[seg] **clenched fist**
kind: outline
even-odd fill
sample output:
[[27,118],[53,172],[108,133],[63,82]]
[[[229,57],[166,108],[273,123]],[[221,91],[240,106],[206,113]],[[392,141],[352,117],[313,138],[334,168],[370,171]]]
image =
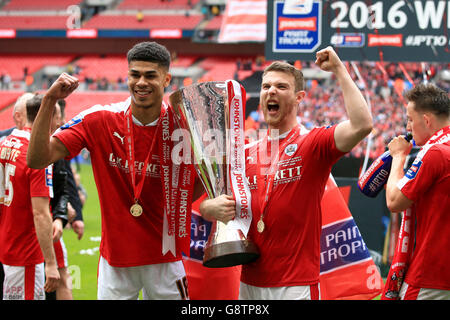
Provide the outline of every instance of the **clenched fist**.
[[66,73],[62,73],[52,85],[47,92],[46,95],[53,98],[58,100],[60,99],[64,99],[70,95],[79,85],[79,81],[77,78],[70,75]]

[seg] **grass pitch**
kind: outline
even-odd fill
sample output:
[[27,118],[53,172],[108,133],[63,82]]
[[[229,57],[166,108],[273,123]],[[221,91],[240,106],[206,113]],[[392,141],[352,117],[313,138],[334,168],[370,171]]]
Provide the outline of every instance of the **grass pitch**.
[[67,248],[69,268],[68,269],[72,277],[73,297],[76,300],[93,300],[97,299],[97,267],[99,259],[99,253],[98,249],[100,244],[101,230],[101,217],[99,200],[91,166],[83,163],[79,172],[81,177],[81,182],[87,192],[88,196],[83,209],[83,217],[85,226],[83,238],[79,241],[75,232],[71,229],[65,229],[63,236]]

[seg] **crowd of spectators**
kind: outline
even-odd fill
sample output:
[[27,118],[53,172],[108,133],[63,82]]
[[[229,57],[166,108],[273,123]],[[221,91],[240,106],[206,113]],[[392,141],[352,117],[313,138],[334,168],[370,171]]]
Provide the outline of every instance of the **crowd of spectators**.
[[[433,82],[446,91],[450,92],[450,82],[437,77],[442,70],[450,70],[450,64],[428,63],[396,63],[360,62],[353,66],[347,62],[347,68],[367,99],[373,115],[374,123],[374,129],[371,135],[351,151],[348,155],[360,158],[365,157],[368,141],[370,140],[369,158],[373,159],[383,153],[389,141],[395,136],[405,133],[406,124],[405,101],[403,97],[403,92],[420,82],[427,81]],[[306,88],[307,94],[300,106],[299,113],[302,124],[308,128],[331,125],[346,119],[342,94],[334,78],[329,79],[306,79]],[[83,73],[80,90],[97,90],[108,91],[127,90],[127,78],[121,78],[110,80],[104,77],[95,78]],[[240,70],[251,71],[260,71],[263,62],[258,56],[256,59],[236,60],[236,75]],[[260,112],[252,112],[246,122],[249,135],[254,136],[253,131],[265,128],[263,117]],[[11,88],[9,75],[1,73],[0,82],[0,89],[7,90]],[[172,91],[186,85],[186,79],[175,78],[172,85],[168,89]],[[68,66],[67,72],[78,76],[82,70],[76,64]],[[295,61],[295,65],[300,68],[315,68],[314,63]],[[42,89],[46,89],[54,80],[51,76],[41,80]],[[25,86],[29,86],[28,81]],[[359,78],[356,71],[360,74]],[[217,79],[209,79],[213,81]]]
[[[369,157],[373,160],[384,152],[389,141],[395,136],[406,133],[406,102],[403,96],[404,91],[421,82],[426,81],[434,82],[440,87],[448,92],[450,91],[450,82],[435,78],[441,70],[449,70],[449,65],[443,64],[432,64],[410,63],[406,65],[399,63],[382,64],[375,62],[363,62],[356,65],[356,71],[349,63],[347,66],[353,78],[367,99],[372,112],[374,123],[374,129],[369,137],[364,140],[347,155],[359,158],[365,158],[368,143],[370,140]],[[334,78],[324,80],[306,79],[306,96],[300,105],[299,112],[299,120],[306,128],[310,129],[314,127],[332,125],[346,119],[346,114],[342,94]],[[256,133],[260,128],[266,129],[261,112],[256,111],[251,113],[246,122],[247,135],[251,140],[261,135]],[[301,63],[302,67],[315,67],[310,63]],[[359,71],[361,80],[357,75]]]

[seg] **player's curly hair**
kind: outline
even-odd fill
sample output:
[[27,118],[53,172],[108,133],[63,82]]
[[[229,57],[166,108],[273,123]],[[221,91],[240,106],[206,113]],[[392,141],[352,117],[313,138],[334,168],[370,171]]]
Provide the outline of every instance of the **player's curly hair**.
[[408,101],[414,102],[415,109],[418,111],[427,112],[425,111],[431,112],[437,116],[450,118],[450,98],[446,92],[435,85],[430,83],[427,84],[418,84],[417,86],[405,93],[405,96]]
[[304,77],[302,71],[296,68],[292,65],[286,62],[279,61],[275,61],[272,63],[267,67],[265,69],[263,73],[264,77],[268,72],[272,71],[276,71],[286,73],[291,75],[294,77],[295,87],[295,92],[299,91],[304,90],[305,86],[305,82]]
[[170,66],[171,60],[170,54],[166,47],[155,42],[141,42],[135,45],[128,51],[127,56],[128,64],[132,61],[145,61],[149,62],[156,63],[161,66],[168,70]]

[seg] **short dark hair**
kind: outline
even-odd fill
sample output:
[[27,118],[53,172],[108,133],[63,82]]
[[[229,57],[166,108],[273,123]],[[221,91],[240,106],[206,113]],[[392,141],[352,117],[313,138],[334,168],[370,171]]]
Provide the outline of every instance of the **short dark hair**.
[[28,122],[33,123],[36,117],[42,102],[43,96],[42,94],[35,94],[34,96],[26,101],[26,108],[27,118]]
[[155,42],[142,42],[135,45],[128,51],[127,56],[128,64],[133,61],[145,61],[155,63],[169,70],[170,66],[171,60],[170,54],[166,47]]
[[264,77],[268,72],[272,71],[276,71],[285,73],[290,74],[294,77],[295,88],[295,92],[299,91],[304,90],[305,86],[304,76],[303,75],[302,71],[298,69],[292,65],[286,62],[278,61],[274,61],[267,67],[265,69],[263,73]]
[[437,116],[442,117],[450,117],[450,98],[446,92],[435,85],[431,83],[425,84],[421,83],[405,93],[405,96],[408,101],[414,102],[416,111],[427,112],[425,111],[431,112]]

